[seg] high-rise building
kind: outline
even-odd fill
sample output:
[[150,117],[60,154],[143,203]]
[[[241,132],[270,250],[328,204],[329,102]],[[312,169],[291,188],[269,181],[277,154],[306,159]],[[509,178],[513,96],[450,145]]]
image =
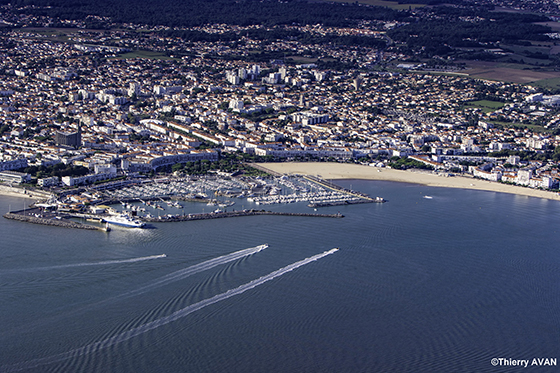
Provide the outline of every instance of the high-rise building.
[[55,137],[55,141],[57,145],[71,146],[78,149],[81,145],[81,127],[79,123],[78,124],[77,132],[69,133],[67,132],[57,131]]
[[355,90],[359,90],[362,83],[362,81],[361,77],[356,77],[353,81],[353,85],[355,89]]
[[139,83],[135,82],[131,82],[128,89],[128,95],[131,96],[135,95],[137,96],[139,95],[141,90],[141,86]]

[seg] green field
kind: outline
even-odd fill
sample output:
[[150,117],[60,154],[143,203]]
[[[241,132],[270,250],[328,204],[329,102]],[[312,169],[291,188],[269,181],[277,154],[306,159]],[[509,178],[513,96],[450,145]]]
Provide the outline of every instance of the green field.
[[35,37],[48,38],[51,40],[62,42],[68,42],[69,39],[68,34],[72,34],[74,31],[66,29],[46,28],[23,28],[16,31],[17,32],[23,32],[27,33],[34,34]]
[[306,57],[294,55],[295,56],[288,56],[285,58],[287,61],[291,61],[295,63],[303,64],[316,63],[318,60],[318,58],[310,57]]
[[530,84],[533,86],[540,88],[556,90],[556,89],[560,89],[560,78],[552,78],[548,79],[545,79],[536,81]]
[[540,133],[548,132],[552,131],[548,129],[538,125],[527,124],[519,123],[506,122],[492,121],[488,121],[491,123],[497,126],[505,128],[517,128],[522,129],[526,128],[536,133]]
[[473,107],[482,109],[483,112],[487,113],[495,111],[505,106],[505,103],[496,101],[484,100],[479,100],[477,101],[471,101],[466,103],[464,107]]
[[137,58],[148,59],[169,60],[173,60],[176,58],[172,58],[160,52],[149,51],[143,50],[138,50],[136,51],[135,51],[119,55],[120,56],[116,58],[125,59],[132,59]]

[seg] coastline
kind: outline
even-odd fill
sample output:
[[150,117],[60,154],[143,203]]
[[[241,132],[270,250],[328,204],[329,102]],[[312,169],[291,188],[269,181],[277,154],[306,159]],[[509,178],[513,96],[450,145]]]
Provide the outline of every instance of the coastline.
[[[431,172],[416,170],[398,170],[354,164],[327,162],[281,162],[279,163],[255,163],[261,168],[282,174],[296,174],[318,176],[327,180],[354,179],[387,181],[417,184],[435,187],[441,187],[489,191],[541,198],[560,201],[560,195],[555,192],[541,190],[460,176],[445,177]],[[23,192],[18,188],[0,185],[0,195],[38,200],[45,198],[38,193],[30,192]]]
[[424,171],[406,171],[374,167],[356,164],[333,163],[327,162],[285,162],[281,163],[257,163],[258,166],[283,174],[319,175],[323,179],[331,180],[342,179],[355,179],[389,181],[410,183],[436,187],[442,187],[489,191],[506,193],[560,201],[560,195],[554,192],[534,189],[484,180],[458,176],[447,177]]
[[45,197],[43,197],[37,194],[38,193],[33,194],[33,192],[23,192],[21,189],[7,186],[5,185],[0,185],[0,195],[13,197],[26,198],[35,200],[39,200]]

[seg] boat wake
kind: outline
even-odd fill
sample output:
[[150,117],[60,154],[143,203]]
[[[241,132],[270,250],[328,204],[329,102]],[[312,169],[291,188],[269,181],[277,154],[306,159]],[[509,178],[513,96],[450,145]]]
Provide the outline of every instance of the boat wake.
[[265,244],[254,247],[245,249],[225,255],[173,272],[159,279],[154,282],[137,289],[131,291],[118,296],[119,299],[127,298],[141,294],[151,290],[186,278],[193,275],[236,260],[256,253],[265,249],[269,246]]
[[[205,261],[201,263],[173,272],[158,279],[153,282],[136,289],[86,305],[63,314],[59,314],[51,319],[51,321],[58,319],[63,316],[67,317],[105,305],[117,301],[121,301],[128,298],[133,297],[183,279],[196,274],[210,269],[245,257],[261,251],[268,248],[268,243],[254,247],[248,248]],[[132,259],[128,259],[127,261],[137,260],[149,258],[153,259],[161,257],[166,257],[166,254],[156,256]],[[70,266],[89,265],[89,263],[81,263],[83,264],[72,265]],[[110,262],[123,262],[121,261],[107,261],[106,264]],[[40,322],[45,323],[45,318]],[[34,325],[28,325],[30,329]],[[55,268],[66,267],[64,266],[59,266]],[[54,267],[48,267],[50,270]]]
[[78,267],[97,266],[106,265],[121,264],[138,262],[150,260],[164,258],[168,256],[165,253],[160,255],[154,255],[150,256],[127,259],[117,260],[112,260],[97,262],[91,262],[61,265],[44,267],[26,268],[10,270],[1,272],[5,273],[26,272],[45,271],[58,269],[73,268]]
[[109,338],[60,354],[48,357],[38,359],[10,366],[0,367],[2,371],[11,372],[34,368],[40,366],[54,363],[77,357],[101,350],[115,345],[152,330],[180,319],[192,313],[211,305],[243,293],[305,265],[338,251],[338,247],[294,263],[240,286],[183,308],[169,315],[147,323]]

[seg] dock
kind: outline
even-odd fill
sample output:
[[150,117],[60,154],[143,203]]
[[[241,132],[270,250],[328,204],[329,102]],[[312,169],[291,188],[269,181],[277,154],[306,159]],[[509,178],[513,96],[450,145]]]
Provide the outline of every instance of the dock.
[[307,205],[308,207],[315,208],[319,207],[340,206],[351,205],[355,204],[374,203],[384,203],[385,201],[384,199],[380,198],[376,199],[367,199],[353,200],[345,201],[323,202],[311,203]]
[[[48,214],[40,215],[29,210],[16,211],[10,212],[3,215],[4,218],[28,223],[69,228],[103,231],[109,231],[110,228],[80,223],[68,219],[71,218],[76,218],[99,221],[103,216],[79,213],[59,214]],[[242,210],[238,211],[201,213],[169,216],[154,217],[152,218],[138,216],[137,218],[146,222],[176,222],[201,220],[263,215],[288,216],[334,218],[341,218],[345,216],[341,214],[323,214],[301,213],[277,212],[261,210]]]
[[193,214],[180,215],[171,217],[165,216],[149,218],[143,217],[139,219],[148,222],[175,222],[199,220],[214,219],[248,216],[266,215],[285,216],[315,217],[330,218],[341,218],[345,216],[341,214],[323,214],[301,213],[277,212],[261,210],[239,210],[241,211],[221,212],[216,212]]
[[45,217],[41,217],[33,215],[22,214],[22,211],[16,211],[14,212],[9,212],[3,215],[4,218],[9,219],[35,224],[54,226],[58,227],[80,229],[102,231],[108,230],[104,227],[101,227],[75,222],[59,216]]
[[373,198],[363,193],[362,193],[344,188],[333,183],[316,176],[308,175],[302,175],[303,178],[310,181],[322,186],[328,189],[355,197],[372,202],[385,202],[385,200],[379,197]]

